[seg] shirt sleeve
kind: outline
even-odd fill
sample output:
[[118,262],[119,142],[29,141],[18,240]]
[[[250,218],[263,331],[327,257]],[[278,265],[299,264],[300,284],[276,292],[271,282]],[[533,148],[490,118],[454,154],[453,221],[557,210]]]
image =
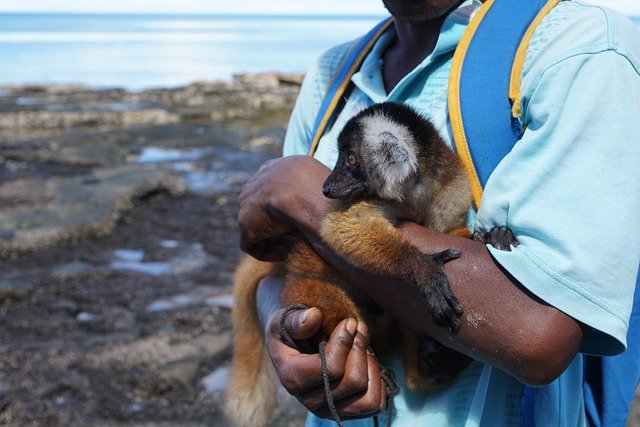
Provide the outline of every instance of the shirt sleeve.
[[612,49],[598,52],[571,55],[545,69],[536,85],[523,101],[526,130],[523,137],[498,166],[487,182],[476,225],[481,231],[505,224],[512,229],[520,244],[510,252],[488,248],[494,259],[525,287],[541,299],[590,327],[591,331],[584,340],[582,352],[612,356],[624,350],[640,255],[640,79],[637,62]]
[[283,156],[296,155],[306,155],[310,150],[313,126],[331,78],[353,42],[349,42],[334,47],[325,52],[307,72],[304,79],[287,127],[283,148]]
[[314,100],[313,94],[315,83],[317,79],[317,71],[318,67],[316,63],[306,74],[289,120],[283,146],[283,156],[298,155],[308,154],[310,147],[312,127],[319,107]]

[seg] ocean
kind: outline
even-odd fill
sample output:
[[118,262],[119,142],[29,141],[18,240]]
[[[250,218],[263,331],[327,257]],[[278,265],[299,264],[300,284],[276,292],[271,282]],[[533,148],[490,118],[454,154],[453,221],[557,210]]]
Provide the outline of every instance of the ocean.
[[304,73],[318,55],[333,45],[356,37],[365,32],[384,17],[374,16],[283,16],[109,15],[11,14],[0,14],[0,85],[19,84],[81,83],[94,87],[123,87],[134,90],[156,87],[168,87],[184,85],[196,80],[230,80],[234,73],[274,71]]
[[[235,73],[275,71],[304,73],[318,55],[331,46],[354,38],[364,33],[382,18],[378,16],[283,16],[117,15],[11,14],[0,14],[0,85],[13,84],[83,84],[94,87],[122,87],[132,90],[185,85],[197,80],[230,80]],[[640,28],[640,17],[633,20]]]

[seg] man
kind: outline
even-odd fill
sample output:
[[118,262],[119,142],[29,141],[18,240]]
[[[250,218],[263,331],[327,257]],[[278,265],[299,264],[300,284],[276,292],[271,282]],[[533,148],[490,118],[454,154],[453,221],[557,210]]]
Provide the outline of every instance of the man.
[[[528,50],[521,86],[524,136],[495,170],[485,188],[481,209],[470,213],[470,228],[484,232],[501,224],[510,227],[521,244],[511,252],[498,251],[473,241],[436,233],[412,223],[401,225],[402,234],[424,252],[432,253],[451,248],[459,249],[463,256],[446,264],[445,271],[454,292],[464,307],[460,330],[455,336],[435,326],[415,291],[396,278],[379,277],[351,268],[320,240],[317,229],[329,203],[320,190],[337,156],[335,141],[342,124],[361,107],[386,100],[410,104],[431,118],[450,141],[445,92],[453,51],[479,2],[452,0],[384,0],[385,5],[395,19],[395,26],[381,37],[353,79],[355,87],[331,130],[323,136],[314,158],[291,155],[307,153],[312,124],[326,83],[350,43],[328,51],[307,75],[288,128],[283,157],[265,165],[246,186],[238,201],[243,250],[263,260],[283,259],[291,241],[302,234],[325,259],[340,269],[377,303],[413,329],[477,360],[456,378],[432,393],[420,394],[403,389],[396,398],[397,414],[393,425],[519,425],[524,384],[543,386],[536,395],[536,420],[539,425],[585,426],[582,392],[582,359],[576,356],[580,351],[604,356],[623,352],[640,252],[640,167],[640,45],[637,32],[626,19],[607,10],[569,1],[561,2],[541,23]],[[376,363],[365,347],[366,324],[349,318],[337,326],[325,348],[338,412],[344,418],[365,418],[384,410],[386,391]],[[304,354],[280,341],[278,329],[280,277],[269,277],[259,286],[258,297],[269,352],[281,382],[312,412],[307,425],[322,425],[328,416],[317,354]],[[313,308],[288,315],[286,325],[292,336],[303,344],[319,325],[322,313]]]

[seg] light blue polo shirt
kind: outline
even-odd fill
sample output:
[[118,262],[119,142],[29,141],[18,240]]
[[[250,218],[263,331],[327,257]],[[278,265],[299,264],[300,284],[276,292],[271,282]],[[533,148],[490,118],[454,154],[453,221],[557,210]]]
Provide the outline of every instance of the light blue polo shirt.
[[[504,224],[513,230],[521,245],[509,252],[489,248],[496,261],[536,296],[592,328],[582,347],[582,352],[601,355],[619,354],[624,348],[640,255],[640,74],[640,35],[629,19],[604,8],[573,1],[561,1],[540,24],[527,51],[521,86],[524,136],[498,166],[487,183],[480,210],[470,216],[470,227],[485,231]],[[395,36],[393,28],[383,35],[352,79],[355,87],[333,127],[322,137],[315,157],[332,169],[337,158],[337,134],[347,120],[363,108],[377,102],[392,101],[407,103],[431,118],[451,146],[452,137],[447,108],[447,85],[453,52],[470,19],[481,3],[468,0],[446,18],[434,51],[387,95],[381,79],[382,52]],[[519,426],[523,385],[499,369],[475,362],[450,383],[429,393],[413,393],[403,387],[395,400],[397,411],[393,426]],[[350,43],[346,43],[325,53],[307,74],[290,120],[284,146],[284,155],[308,153],[312,127],[328,82]],[[536,424],[543,426],[585,426],[582,394],[582,359],[579,355],[556,381],[535,391]],[[329,426],[335,423],[309,415],[307,426]],[[345,422],[347,426],[370,426],[371,419]],[[398,378],[402,378],[402,366],[396,361],[390,361]]]

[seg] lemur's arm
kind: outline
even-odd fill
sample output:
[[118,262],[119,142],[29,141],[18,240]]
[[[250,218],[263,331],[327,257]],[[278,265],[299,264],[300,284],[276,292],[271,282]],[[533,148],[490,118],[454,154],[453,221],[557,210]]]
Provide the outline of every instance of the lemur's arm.
[[[433,253],[452,248],[460,250],[462,254],[460,258],[447,263],[445,270],[454,293],[464,307],[460,331],[455,336],[434,325],[415,289],[405,285],[398,278],[377,276],[366,271],[358,271],[336,256],[319,237],[320,222],[328,211],[328,202],[322,194],[322,185],[329,173],[328,169],[312,158],[300,156],[279,159],[263,167],[247,186],[240,198],[239,222],[241,229],[243,247],[257,257],[273,254],[267,241],[282,241],[281,236],[299,230],[322,256],[344,273],[383,307],[405,322],[413,329],[474,358],[497,366],[525,383],[540,384],[550,382],[558,376],[577,352],[583,337],[583,331],[579,323],[558,310],[547,305],[530,294],[494,262],[483,244],[471,240],[436,233],[414,224],[406,224],[401,227],[402,234],[421,250],[427,253]],[[294,359],[286,359],[277,369],[290,369]]]
[[342,210],[329,212],[325,217],[320,230],[320,237],[338,256],[357,269],[367,271],[378,276],[392,276],[419,290],[418,298],[424,302],[423,306],[431,315],[435,323],[456,332],[459,328],[459,317],[462,312],[462,308],[451,290],[442,266],[447,262],[458,257],[460,252],[448,249],[431,254],[425,254],[405,239],[397,229],[385,216],[383,209],[374,202],[360,201]]

